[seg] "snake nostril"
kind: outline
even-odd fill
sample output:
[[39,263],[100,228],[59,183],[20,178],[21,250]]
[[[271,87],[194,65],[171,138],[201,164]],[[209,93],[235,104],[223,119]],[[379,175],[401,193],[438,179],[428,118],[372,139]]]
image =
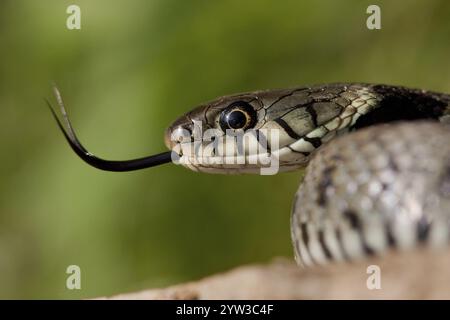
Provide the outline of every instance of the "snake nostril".
[[168,149],[172,149],[173,147],[173,141],[171,139],[172,134],[172,130],[171,127],[170,127],[166,129],[164,135],[164,142],[166,146]]

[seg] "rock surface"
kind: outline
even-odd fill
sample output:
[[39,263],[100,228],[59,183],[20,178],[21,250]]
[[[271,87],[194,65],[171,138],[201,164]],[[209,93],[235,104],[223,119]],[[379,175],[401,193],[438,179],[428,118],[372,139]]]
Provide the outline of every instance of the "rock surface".
[[[150,289],[139,292],[122,294],[102,299],[450,299],[450,250],[437,252],[419,250],[414,252],[400,253],[392,252],[381,257],[350,263],[344,263],[306,269],[299,268],[292,261],[285,259],[275,259],[272,263],[265,265],[251,265],[238,267],[228,272],[210,276],[200,280],[160,289]],[[381,278],[381,289],[368,289],[367,284],[368,278],[374,275],[366,273],[369,265],[379,266]]]

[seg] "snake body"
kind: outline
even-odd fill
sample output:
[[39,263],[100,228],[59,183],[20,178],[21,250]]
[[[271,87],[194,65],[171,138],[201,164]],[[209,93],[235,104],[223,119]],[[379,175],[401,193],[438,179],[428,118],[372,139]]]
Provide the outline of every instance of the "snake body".
[[[295,196],[291,217],[291,234],[297,263],[304,266],[351,259],[384,252],[391,248],[405,249],[427,244],[438,247],[448,243],[450,234],[450,95],[398,86],[356,83],[338,83],[288,89],[259,91],[226,96],[204,104],[180,117],[167,129],[165,137],[166,145],[184,159],[182,164],[195,171],[230,174],[257,173],[262,168],[260,163],[224,163],[214,161],[196,162],[200,147],[207,147],[212,141],[196,134],[195,126],[200,124],[203,130],[213,130],[218,138],[252,129],[261,134],[264,130],[277,130],[279,137],[275,148],[274,141],[267,139],[270,153],[278,158],[281,172],[307,167],[304,179]],[[93,156],[77,141],[59,98],[68,127],[68,133],[60,126],[73,149],[88,163],[103,170],[126,171],[157,165],[171,160],[167,154],[127,161],[106,161]],[[209,157],[214,159],[223,156],[221,146],[236,152],[245,147],[233,140],[215,139],[216,147]],[[189,149],[182,148],[195,142],[196,146]],[[265,138],[259,133],[255,139]]]
[[[333,84],[291,89],[254,92],[224,97],[199,107],[180,118],[168,130],[166,140],[169,148],[173,148],[177,143],[169,140],[170,134],[181,127],[191,132],[193,120],[201,121],[205,128],[219,128],[220,114],[236,101],[242,101],[251,105],[256,111],[257,116],[255,128],[277,128],[281,131],[279,155],[281,170],[294,170],[308,165],[304,179],[295,196],[291,217],[291,232],[296,260],[300,265],[322,264],[334,260],[349,260],[386,251],[389,247],[410,248],[421,242],[436,245],[447,243],[450,223],[450,128],[432,121],[450,124],[450,95],[396,86],[361,84]],[[189,162],[185,165],[193,170],[215,173],[255,173],[255,166],[219,165],[193,165]],[[431,122],[421,123],[420,119],[427,119]]]
[[291,218],[291,232],[296,260],[301,265],[323,264],[333,260],[348,260],[385,252],[388,248],[409,249],[421,244],[439,247],[448,243],[450,226],[450,129],[432,122],[403,122],[395,124],[378,125],[336,139],[319,150],[310,161],[303,182],[296,193]]

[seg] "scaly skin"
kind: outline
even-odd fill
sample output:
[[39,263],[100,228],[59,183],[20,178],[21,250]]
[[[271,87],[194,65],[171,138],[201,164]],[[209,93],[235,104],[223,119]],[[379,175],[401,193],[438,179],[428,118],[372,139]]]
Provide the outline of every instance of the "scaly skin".
[[450,127],[429,121],[412,121],[372,126],[335,139],[319,150],[312,158],[306,170],[304,179],[295,196],[291,219],[291,233],[296,260],[301,265],[323,264],[335,260],[340,261],[353,259],[384,252],[389,248],[410,249],[417,245],[428,245],[434,247],[442,247],[448,243],[450,222]]

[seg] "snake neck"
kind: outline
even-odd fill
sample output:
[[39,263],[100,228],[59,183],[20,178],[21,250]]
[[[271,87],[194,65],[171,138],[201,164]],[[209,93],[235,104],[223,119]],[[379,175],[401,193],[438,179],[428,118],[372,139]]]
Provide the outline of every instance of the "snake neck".
[[368,90],[378,97],[379,103],[372,111],[360,117],[350,129],[357,129],[380,123],[385,123],[403,120],[411,120],[428,119],[437,120],[443,123],[450,124],[450,95],[446,94],[417,89],[413,89],[400,86],[378,85],[368,85]]
[[[284,155],[283,150],[288,156],[286,161],[281,158],[283,172],[306,167],[309,163],[312,155],[324,144],[338,136],[367,127],[385,123],[400,121],[433,120],[450,125],[450,95],[417,89],[413,89],[400,86],[373,84],[353,83],[351,84],[332,84],[312,88],[313,93],[310,95],[315,97],[309,109],[300,107],[311,114],[311,118],[321,118],[327,121],[313,121],[308,132],[302,135],[298,134],[296,141],[286,146],[280,153]],[[300,129],[296,122],[297,117],[288,115],[283,118],[287,132],[297,133]],[[332,115],[331,109],[337,114],[327,119],[324,114]],[[324,110],[319,108],[317,106],[326,104],[328,108]],[[316,90],[320,92],[318,99]],[[339,103],[343,108],[336,107]]]

